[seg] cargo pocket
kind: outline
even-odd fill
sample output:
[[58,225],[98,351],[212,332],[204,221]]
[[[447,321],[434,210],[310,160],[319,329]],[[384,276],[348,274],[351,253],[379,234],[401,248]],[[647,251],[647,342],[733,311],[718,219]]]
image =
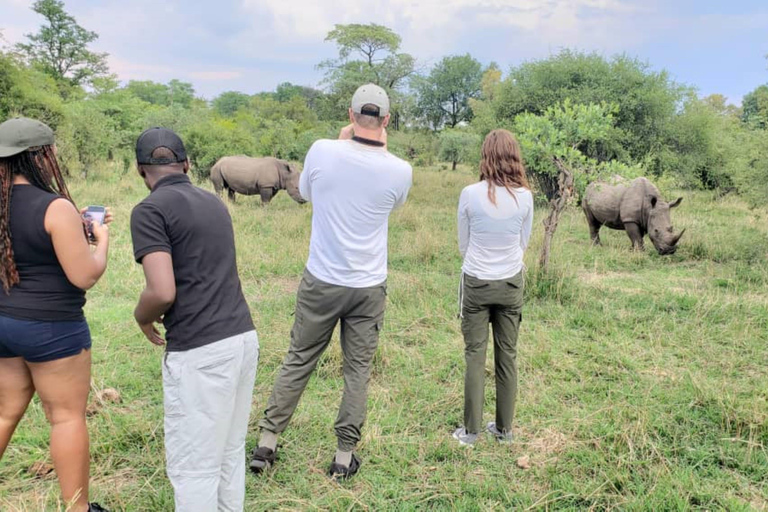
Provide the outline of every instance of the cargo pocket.
[[226,380],[231,377],[231,366],[236,356],[229,354],[225,356],[220,356],[200,363],[196,366],[196,370],[208,378],[217,381]]
[[164,357],[162,371],[163,379],[164,412],[166,417],[178,417],[183,416],[183,408],[181,388],[181,382],[183,370],[183,364],[179,361],[174,361],[176,355],[166,352]]

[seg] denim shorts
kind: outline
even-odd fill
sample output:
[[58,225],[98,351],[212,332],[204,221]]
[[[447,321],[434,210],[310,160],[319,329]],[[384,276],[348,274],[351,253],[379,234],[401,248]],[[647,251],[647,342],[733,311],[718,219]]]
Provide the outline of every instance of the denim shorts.
[[91,348],[91,338],[88,325],[85,320],[56,322],[20,320],[0,315],[0,358],[11,358],[22,357],[26,362],[37,363],[48,362],[76,355]]

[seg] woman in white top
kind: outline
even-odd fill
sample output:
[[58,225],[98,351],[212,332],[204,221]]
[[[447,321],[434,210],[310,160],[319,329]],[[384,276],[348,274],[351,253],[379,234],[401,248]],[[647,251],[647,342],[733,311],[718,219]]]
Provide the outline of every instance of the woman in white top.
[[490,323],[493,327],[496,387],[496,420],[485,427],[500,442],[512,441],[512,427],[517,391],[516,347],[523,306],[523,255],[529,241],[533,219],[533,202],[518,142],[507,130],[495,130],[485,138],[480,165],[480,182],[466,187],[460,195],[458,215],[459,249],[464,259],[460,294],[462,326],[466,359],[464,425],[452,434],[462,445],[471,445],[476,441],[482,422],[484,398],[484,373]]

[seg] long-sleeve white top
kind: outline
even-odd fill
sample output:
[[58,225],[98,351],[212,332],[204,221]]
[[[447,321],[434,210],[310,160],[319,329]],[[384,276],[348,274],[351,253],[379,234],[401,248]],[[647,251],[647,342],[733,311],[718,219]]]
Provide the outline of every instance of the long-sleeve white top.
[[458,234],[460,252],[464,260],[461,271],[476,278],[486,280],[498,280],[513,277],[522,270],[524,252],[528,245],[533,223],[533,198],[531,192],[523,187],[514,189],[514,196],[503,186],[496,186],[496,205],[492,203],[488,197],[488,182],[482,181],[464,188],[460,196],[458,212]]

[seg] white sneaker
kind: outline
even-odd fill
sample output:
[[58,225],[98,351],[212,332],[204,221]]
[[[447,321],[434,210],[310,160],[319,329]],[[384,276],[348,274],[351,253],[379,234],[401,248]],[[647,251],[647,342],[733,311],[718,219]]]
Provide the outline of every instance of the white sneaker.
[[452,437],[459,441],[460,445],[465,446],[472,446],[476,441],[479,435],[467,432],[465,427],[459,427],[453,432]]
[[497,427],[495,422],[491,422],[487,424],[487,430],[496,440],[498,442],[502,444],[508,444],[513,442],[513,433],[506,431],[500,431]]

